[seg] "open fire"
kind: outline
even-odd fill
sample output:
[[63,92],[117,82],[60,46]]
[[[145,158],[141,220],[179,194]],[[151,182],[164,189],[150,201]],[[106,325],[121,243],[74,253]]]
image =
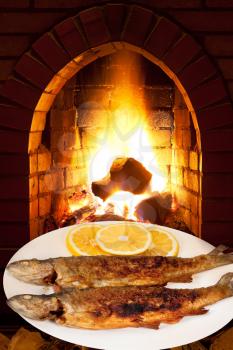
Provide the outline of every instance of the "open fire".
[[88,183],[86,187],[69,198],[69,205],[70,213],[75,213],[77,221],[90,220],[93,215],[117,215],[125,219],[157,222],[159,207],[164,208],[165,212],[176,209],[175,201],[170,192],[170,185],[167,177],[160,169],[156,160],[156,155],[153,148],[153,131],[150,127],[143,87],[144,81],[137,55],[128,54],[124,51],[116,56],[112,65],[121,69],[121,75],[118,68],[112,73],[111,80],[114,88],[109,94],[108,108],[104,111],[105,127],[98,132],[92,132],[92,141],[95,146],[89,154],[88,165]]

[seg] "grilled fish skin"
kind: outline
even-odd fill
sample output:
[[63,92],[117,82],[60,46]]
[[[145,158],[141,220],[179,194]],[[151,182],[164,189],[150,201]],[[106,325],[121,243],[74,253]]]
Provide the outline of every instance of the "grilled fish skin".
[[44,260],[36,260],[38,259],[16,261],[8,265],[7,269],[14,277],[25,282],[42,285],[54,285],[62,288],[73,287],[82,288],[93,287],[116,286],[139,285],[163,285],[169,282],[190,282],[193,274],[227,264],[233,263],[233,254],[222,254],[223,247],[221,246],[210,253],[192,258],[164,257],[160,256],[96,256],[62,257]]
[[15,311],[24,316],[34,319],[49,319],[66,326],[91,329],[105,329],[131,327],[135,327],[158,328],[161,322],[166,323],[176,323],[185,316],[192,315],[200,315],[208,312],[204,307],[211,304],[228,297],[233,296],[233,273],[226,273],[217,284],[206,288],[190,289],[170,289],[163,287],[130,286],[126,287],[111,287],[93,288],[80,290],[76,288],[67,289],[57,294],[37,296],[39,295],[18,295],[13,297],[8,300],[8,305]]

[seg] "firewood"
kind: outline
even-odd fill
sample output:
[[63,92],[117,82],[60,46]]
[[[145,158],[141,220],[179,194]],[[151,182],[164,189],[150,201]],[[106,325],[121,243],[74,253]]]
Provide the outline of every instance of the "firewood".
[[94,222],[101,221],[132,221],[134,220],[129,220],[124,218],[124,217],[117,215],[113,214],[110,214],[106,213],[108,214],[98,215],[94,215],[92,220],[90,220]]
[[172,195],[171,194],[166,192],[162,194],[161,194],[157,192],[151,196],[143,200],[137,205],[135,210],[135,214],[139,220],[146,222],[149,222],[155,224],[164,225],[166,218],[171,212],[172,199]]
[[49,215],[45,220],[44,222],[43,233],[47,233],[51,231],[55,230],[59,227],[58,226],[53,216],[51,215]]
[[101,180],[92,183],[92,190],[95,195],[105,200],[112,194],[117,191],[127,191],[132,193],[137,194],[143,193],[149,184],[151,179],[152,175],[141,163],[133,158],[117,158],[113,163],[108,174]]

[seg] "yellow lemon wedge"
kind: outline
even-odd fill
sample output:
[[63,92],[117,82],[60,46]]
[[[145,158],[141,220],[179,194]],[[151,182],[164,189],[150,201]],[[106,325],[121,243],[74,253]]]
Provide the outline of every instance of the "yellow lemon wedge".
[[66,245],[71,254],[76,256],[83,255],[93,256],[98,255],[106,255],[106,253],[102,251],[95,240],[96,234],[101,228],[101,226],[89,224],[86,224],[80,227],[78,226],[70,230],[66,238]]
[[118,223],[103,227],[96,233],[96,240],[100,248],[104,251],[111,254],[116,255],[132,255],[139,254],[147,250],[152,243],[151,234],[148,230],[141,225],[129,222],[125,222],[123,223]]
[[152,237],[152,241],[150,246],[146,252],[145,255],[149,255],[156,256],[154,255],[167,256],[177,256],[179,251],[179,244],[175,237],[170,233],[169,233],[164,230],[162,230],[152,227],[147,229],[150,231]]

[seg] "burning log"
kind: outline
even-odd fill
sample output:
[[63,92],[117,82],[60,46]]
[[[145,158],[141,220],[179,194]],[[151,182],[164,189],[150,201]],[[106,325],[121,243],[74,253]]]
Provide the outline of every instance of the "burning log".
[[115,214],[111,214],[105,213],[107,214],[99,215],[93,215],[92,219],[90,221],[94,222],[103,221],[132,221],[134,220],[127,219],[121,216]]
[[64,227],[76,224],[77,223],[88,221],[90,221],[89,218],[90,217],[93,215],[94,215],[96,208],[93,206],[85,206],[81,208],[76,210],[71,214],[70,214],[62,220],[59,226],[62,227]]
[[151,179],[152,175],[141,163],[133,158],[117,158],[113,163],[111,167],[108,175],[103,179],[92,183],[92,192],[97,196],[105,200],[112,194],[117,191],[127,191],[132,193],[137,194],[143,193],[148,185]]
[[149,222],[153,224],[155,224],[164,225],[167,217],[171,212],[172,204],[172,195],[169,193],[165,192],[162,194],[156,192],[152,196],[147,198],[143,200],[137,205],[135,210],[135,214],[140,221]]

